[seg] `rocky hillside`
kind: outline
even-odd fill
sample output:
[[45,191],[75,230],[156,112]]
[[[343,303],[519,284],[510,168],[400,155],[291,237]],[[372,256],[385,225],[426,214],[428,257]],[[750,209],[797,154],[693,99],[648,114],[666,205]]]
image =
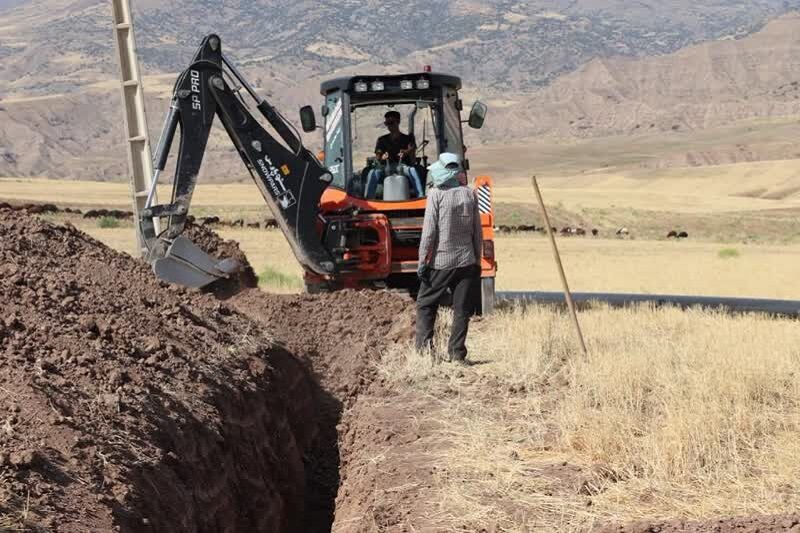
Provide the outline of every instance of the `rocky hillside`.
[[[525,90],[544,84],[594,58],[617,55],[640,56],[669,53],[690,44],[710,39],[743,36],[757,29],[768,19],[800,5],[800,0],[729,0],[699,3],[685,0],[626,2],[622,0],[539,0],[531,2],[500,0],[367,1],[209,0],[145,0],[134,2],[140,52],[146,73],[174,72],[185,66],[185,59],[205,32],[218,32],[237,53],[265,75],[284,77],[291,83],[354,65],[383,66],[434,61],[439,68],[470,73],[474,83],[500,90]],[[0,13],[0,94],[29,96],[74,90],[82,85],[117,75],[110,32],[110,2],[98,0],[45,0],[23,2]],[[18,2],[5,0],[9,7]]]
[[663,132],[679,132],[715,127],[744,119],[784,117],[800,113],[800,14],[790,14],[770,22],[764,29],[744,39],[725,39],[688,47],[672,54],[642,59],[619,57],[594,59],[574,72],[561,77],[547,87],[516,99],[496,113],[510,116],[508,120],[487,121],[487,128],[496,135],[524,136],[545,134],[562,137],[582,137]]
[[[540,0],[533,2],[438,0],[431,2],[306,2],[239,0],[140,0],[135,3],[138,47],[146,77],[147,106],[152,133],[157,134],[177,70],[184,68],[202,35],[213,30],[222,35],[224,47],[256,85],[292,119],[301,104],[317,102],[320,79],[351,72],[416,70],[429,63],[437,70],[456,72],[464,78],[466,102],[479,96],[491,106],[486,128],[468,139],[471,144],[539,136],[575,137],[681,131],[729,123],[742,118],[783,116],[797,112],[800,18],[788,14],[763,26],[764,22],[800,4],[800,0],[715,1],[701,5],[685,0],[626,2],[622,0]],[[110,4],[95,0],[0,1],[0,175],[117,179],[127,173],[115,55],[111,34]],[[245,178],[240,162],[218,129],[204,171],[214,179]]]

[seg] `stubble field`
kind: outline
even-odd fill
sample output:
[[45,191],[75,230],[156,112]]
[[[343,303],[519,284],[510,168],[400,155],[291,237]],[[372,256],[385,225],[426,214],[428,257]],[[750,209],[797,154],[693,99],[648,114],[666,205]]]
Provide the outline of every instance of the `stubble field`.
[[[764,203],[727,195],[722,178],[691,196],[678,189],[655,185],[652,191],[632,191],[630,187],[622,187],[626,194],[614,201],[616,188],[599,183],[580,188],[563,178],[547,178],[542,184],[552,223],[559,229],[567,226],[599,229],[598,237],[559,237],[559,247],[572,290],[737,296],[800,299],[800,286],[795,282],[800,255],[800,194]],[[499,290],[560,290],[560,283],[546,236],[535,232],[496,233],[496,247],[499,264],[497,283]],[[25,202],[51,202],[61,206],[129,209],[128,191],[124,184],[20,179],[1,179],[0,201]],[[294,291],[301,287],[301,271],[280,231],[222,227],[217,230],[224,238],[238,241],[257,272],[281,281],[275,289]],[[269,215],[252,184],[199,185],[195,193],[192,211],[196,216],[218,215],[227,220],[260,221]],[[519,179],[508,186],[499,183],[494,194],[498,216],[497,225],[543,224],[531,187]],[[69,216],[72,224],[123,252],[134,252],[132,223],[120,220],[118,227],[102,228],[96,220]],[[672,229],[688,231],[689,238],[681,241],[665,238]],[[614,234],[620,226],[630,230],[623,239]],[[699,168],[697,180],[711,171]],[[168,187],[160,188],[161,197],[168,197]],[[65,215],[51,215],[61,221]]]

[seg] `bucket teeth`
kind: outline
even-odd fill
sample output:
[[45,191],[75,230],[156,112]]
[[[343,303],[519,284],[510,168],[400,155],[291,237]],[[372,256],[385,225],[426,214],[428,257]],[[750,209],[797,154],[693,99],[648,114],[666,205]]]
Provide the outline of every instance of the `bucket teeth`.
[[179,236],[170,245],[164,257],[153,261],[153,271],[161,279],[168,282],[194,288],[199,288],[209,284],[221,278],[225,278],[237,272],[241,266],[237,261],[229,258],[221,260],[215,258],[206,253],[187,238]]

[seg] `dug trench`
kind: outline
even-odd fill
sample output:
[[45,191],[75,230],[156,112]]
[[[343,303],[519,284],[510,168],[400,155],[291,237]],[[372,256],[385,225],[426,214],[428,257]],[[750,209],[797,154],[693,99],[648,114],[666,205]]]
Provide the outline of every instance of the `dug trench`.
[[373,362],[388,345],[410,335],[411,317],[406,300],[390,294],[270,295],[253,288],[255,278],[235,244],[222,242],[212,232],[196,226],[189,231],[193,239],[212,253],[236,257],[246,266],[239,278],[204,293],[177,288],[158,282],[144,263],[112,250],[72,227],[51,224],[26,213],[0,209],[0,347],[4,362],[0,368],[0,519],[4,527],[49,531],[331,531],[339,477],[338,425],[341,413],[373,379]]

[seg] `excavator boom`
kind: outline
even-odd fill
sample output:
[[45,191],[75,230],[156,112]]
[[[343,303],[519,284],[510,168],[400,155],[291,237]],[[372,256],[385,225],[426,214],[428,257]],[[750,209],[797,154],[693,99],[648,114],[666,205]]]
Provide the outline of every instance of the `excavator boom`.
[[[190,65],[177,79],[170,108],[156,151],[151,193],[139,217],[140,228],[156,275],[167,281],[195,287],[206,285],[235,271],[238,266],[230,260],[220,261],[209,256],[182,235],[214,118],[218,117],[263,196],[301,265],[309,271],[326,276],[334,274],[337,268],[332,256],[322,243],[316,227],[320,198],[332,179],[331,174],[303,144],[291,124],[251,87],[229,59],[222,54],[220,37],[213,34],[204,38]],[[177,128],[181,133],[170,204],[151,205],[159,173],[164,170]],[[240,92],[233,89],[225,76],[237,80],[255,102],[257,108],[281,140],[266,130],[249,111]],[[162,218],[169,219],[164,230],[157,234],[155,221]]]

